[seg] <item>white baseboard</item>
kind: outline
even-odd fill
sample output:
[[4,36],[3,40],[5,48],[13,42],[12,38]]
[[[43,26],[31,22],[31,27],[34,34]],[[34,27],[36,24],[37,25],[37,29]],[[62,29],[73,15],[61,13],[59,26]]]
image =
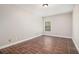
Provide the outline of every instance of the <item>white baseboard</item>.
[[78,52],[79,54],[79,49],[74,39],[72,39]]
[[12,43],[2,46],[0,48],[1,49],[11,46],[16,44],[21,43],[30,39],[30,40],[36,37],[38,37],[42,35],[41,33],[40,35],[39,35],[32,37],[31,37],[27,39],[25,39]]
[[72,39],[72,37],[63,36],[55,35],[51,35],[45,34],[43,35],[53,36],[58,37],[67,38]]

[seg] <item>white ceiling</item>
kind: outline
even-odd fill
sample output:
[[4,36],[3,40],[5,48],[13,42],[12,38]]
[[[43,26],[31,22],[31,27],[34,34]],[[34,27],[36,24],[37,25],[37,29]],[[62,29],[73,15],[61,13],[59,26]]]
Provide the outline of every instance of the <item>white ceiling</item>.
[[73,8],[73,5],[69,4],[49,4],[47,8],[46,6],[46,8],[41,5],[43,4],[28,4],[26,5],[19,5],[20,8],[27,10],[31,12],[32,12],[33,16],[34,15],[43,17],[53,15],[64,13],[71,12]]
[[73,8],[73,5],[69,5],[65,4],[61,5],[56,5],[50,4],[49,6],[45,8],[46,7],[39,6],[34,10],[34,14],[40,16],[44,16],[42,17],[49,16],[59,14],[63,13],[72,12]]
[[33,15],[42,17],[54,15],[64,13],[71,12],[73,8],[73,5],[71,4],[49,4],[48,7],[45,8],[41,5],[43,4],[17,4],[19,5],[15,4],[17,5],[7,5],[9,6],[16,7],[27,11],[28,12],[32,13]]

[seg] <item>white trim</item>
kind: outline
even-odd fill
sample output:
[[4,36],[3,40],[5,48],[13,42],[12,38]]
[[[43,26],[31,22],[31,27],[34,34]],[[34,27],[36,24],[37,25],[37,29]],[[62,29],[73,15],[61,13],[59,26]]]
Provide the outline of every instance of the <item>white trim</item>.
[[58,37],[67,38],[72,39],[72,37],[63,36],[55,35],[44,34],[44,35],[53,36]]
[[30,40],[36,37],[38,37],[42,35],[43,34],[39,34],[39,35],[32,37],[31,37],[27,39],[22,40],[12,43],[2,46],[0,48],[1,49],[11,46],[16,44],[21,43],[30,39]]
[[79,54],[79,50],[78,45],[77,45],[75,40],[73,39],[72,39],[78,52]]

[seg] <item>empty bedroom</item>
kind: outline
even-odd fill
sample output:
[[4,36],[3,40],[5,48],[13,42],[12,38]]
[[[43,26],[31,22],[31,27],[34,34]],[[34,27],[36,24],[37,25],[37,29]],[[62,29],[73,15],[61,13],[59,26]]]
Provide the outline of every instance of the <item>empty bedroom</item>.
[[74,5],[76,4],[0,4],[0,54],[78,54],[79,52],[79,22],[78,24],[79,20],[79,6],[78,4]]

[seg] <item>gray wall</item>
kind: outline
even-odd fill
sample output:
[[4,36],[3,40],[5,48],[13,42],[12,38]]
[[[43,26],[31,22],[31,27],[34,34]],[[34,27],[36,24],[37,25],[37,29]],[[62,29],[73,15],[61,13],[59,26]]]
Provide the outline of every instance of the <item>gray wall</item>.
[[63,37],[68,38],[72,38],[72,13],[70,11],[69,13],[65,13],[51,16],[45,17],[43,18],[45,23],[45,21],[51,21],[51,32],[44,32],[45,35],[49,35]]
[[79,5],[75,5],[73,11],[73,40],[79,52]]
[[[18,42],[18,41],[30,38],[41,34],[43,30],[42,23],[42,18],[35,16],[34,17],[32,13],[28,11],[23,9],[24,8],[19,8],[15,6],[11,5],[0,5],[0,46],[3,46],[14,42]],[[9,42],[10,41],[12,42]]]

